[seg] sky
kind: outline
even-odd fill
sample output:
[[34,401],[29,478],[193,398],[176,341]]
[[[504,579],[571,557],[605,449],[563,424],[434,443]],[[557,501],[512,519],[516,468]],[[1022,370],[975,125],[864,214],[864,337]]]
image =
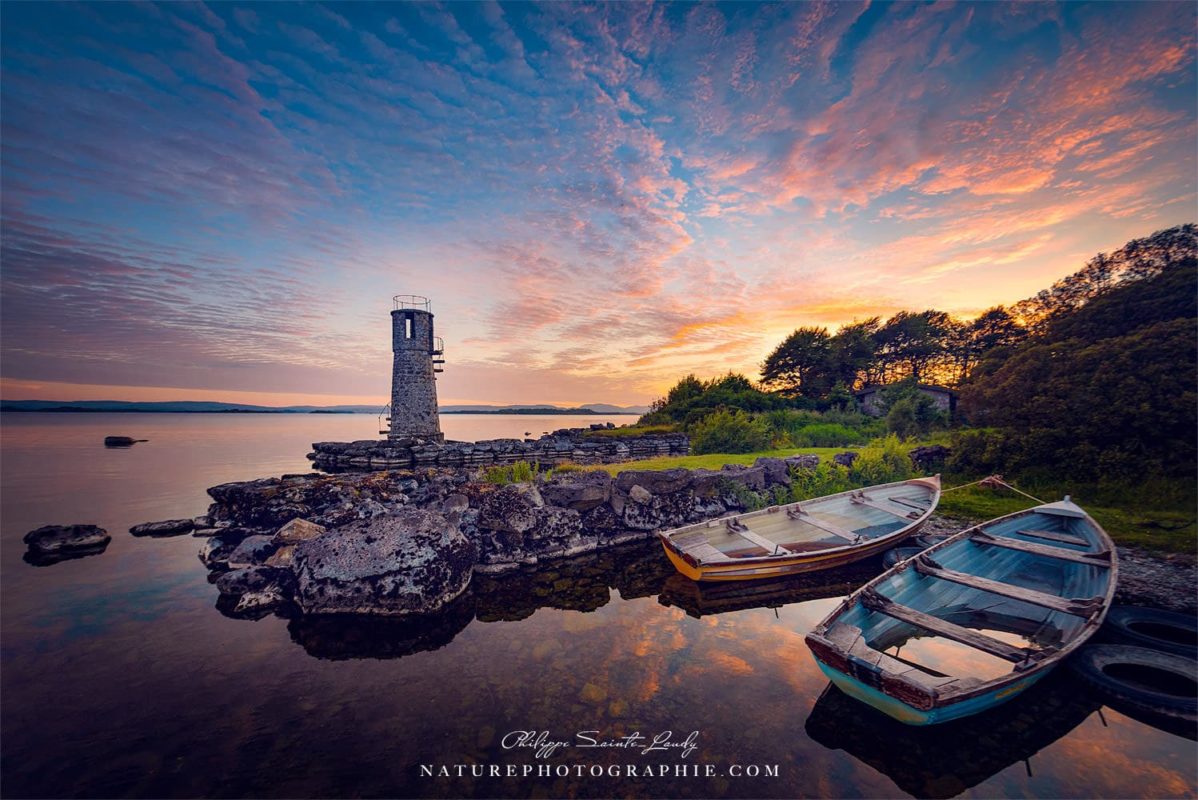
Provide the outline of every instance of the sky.
[[0,307],[0,394],[6,399],[226,400],[274,405],[385,402],[389,391],[391,295],[430,296],[448,364],[437,385],[441,403],[646,403],[689,372],[707,378],[735,369],[757,378],[762,359],[792,329],[934,307],[964,317],[1024,298],[1127,240],[1195,219],[1196,84],[1194,3],[941,4],[207,3],[63,5],[39,2],[2,4]]

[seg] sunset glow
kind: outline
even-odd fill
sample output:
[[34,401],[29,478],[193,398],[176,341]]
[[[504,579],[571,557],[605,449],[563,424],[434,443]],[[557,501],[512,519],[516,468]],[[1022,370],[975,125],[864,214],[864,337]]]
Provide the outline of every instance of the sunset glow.
[[448,362],[437,384],[441,403],[646,403],[690,371],[704,378],[732,369],[756,378],[763,357],[792,329],[934,307],[963,317],[1035,294],[1103,250],[1195,218],[1195,6],[1191,3],[925,4],[239,4],[9,4],[3,6],[2,398],[6,399],[221,400],[271,405],[385,402],[390,380],[390,296],[403,292],[430,296]]

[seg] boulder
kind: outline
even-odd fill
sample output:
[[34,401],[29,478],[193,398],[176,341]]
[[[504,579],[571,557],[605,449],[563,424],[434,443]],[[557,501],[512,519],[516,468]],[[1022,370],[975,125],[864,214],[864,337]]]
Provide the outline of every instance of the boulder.
[[243,595],[249,592],[261,591],[269,588],[278,586],[283,571],[278,569],[264,566],[257,566],[237,569],[221,574],[216,580],[216,585],[219,592],[226,595]]
[[788,465],[782,458],[760,457],[755,462],[755,466],[761,467],[764,471],[767,486],[791,486],[791,479]]
[[696,497],[707,498],[717,498],[720,492],[720,482],[726,477],[719,471],[704,469],[697,469],[692,471],[691,488]]
[[194,518],[186,518],[143,523],[130,528],[130,533],[135,536],[150,536],[159,537],[180,535],[192,531],[196,526]]
[[290,568],[294,559],[295,545],[288,544],[281,546],[262,563],[269,567],[283,567]]
[[928,471],[943,466],[946,460],[952,453],[951,449],[942,445],[932,445],[913,448],[908,455],[913,463],[919,470]]
[[103,550],[111,540],[110,535],[103,529],[95,525],[85,524],[53,525],[40,527],[25,534],[23,541],[28,545],[30,553],[45,556]]
[[859,453],[852,451],[848,451],[833,455],[833,461],[835,464],[851,468],[853,463],[858,457]]
[[691,471],[683,468],[664,470],[629,470],[621,472],[616,478],[615,483],[617,489],[625,493],[629,492],[632,486],[639,485],[652,494],[656,495],[672,493],[687,488],[691,481]]
[[545,503],[537,488],[531,484],[511,484],[489,494],[483,499],[480,509],[479,526],[484,528],[518,534],[530,530],[537,522],[537,510],[544,507]]
[[629,489],[628,496],[631,501],[638,504],[643,505],[652,501],[653,495],[642,486],[638,484],[633,486]]
[[766,489],[766,475],[765,468],[761,466],[726,465],[721,471],[723,478],[736,482],[753,491],[760,491]]
[[790,468],[806,470],[814,470],[819,466],[820,458],[818,455],[810,454],[802,454],[787,457],[783,459]]
[[281,545],[297,544],[319,536],[327,531],[325,527],[301,518],[292,520],[277,530],[273,538],[275,543]]
[[541,496],[549,505],[568,508],[581,512],[585,512],[608,501],[611,494],[612,478],[607,472],[598,470],[567,473],[557,477],[540,487]]
[[232,550],[227,559],[228,567],[234,570],[262,564],[280,548],[272,536],[260,535],[253,535],[245,538]]
[[463,593],[469,584],[476,557],[476,546],[438,512],[406,507],[392,514],[353,523],[296,545],[293,568],[296,578],[295,600],[307,614],[354,613],[400,616],[430,613],[441,608]]
[[230,540],[218,535],[207,539],[197,555],[199,559],[209,570],[222,570],[228,568],[228,559],[240,540],[236,539]]

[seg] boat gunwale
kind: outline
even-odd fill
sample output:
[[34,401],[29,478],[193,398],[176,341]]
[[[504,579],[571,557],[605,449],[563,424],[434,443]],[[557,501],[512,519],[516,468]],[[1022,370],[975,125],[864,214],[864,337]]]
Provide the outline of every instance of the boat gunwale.
[[[1087,619],[1067,643],[1034,662],[1029,668],[1022,670],[1013,669],[1009,672],[985,681],[964,675],[957,681],[966,685],[929,688],[881,666],[877,670],[883,678],[906,685],[926,697],[929,703],[928,707],[918,709],[926,712],[1001,690],[1008,686],[1025,680],[1030,676],[1049,671],[1087,641],[1103,623],[1114,599],[1118,574],[1118,554],[1110,535],[1089,513],[1082,509],[1082,519],[1092,526],[1098,535],[1098,544],[1111,552],[1109,567],[1097,564],[1090,567],[1106,569],[1109,576],[1101,610]],[[968,539],[987,526],[1035,513],[1048,504],[1042,504],[973,525],[922,551],[918,555],[904,560],[869,581],[848,595],[805,636],[810,646],[813,636],[820,648],[831,651],[850,664],[852,657],[846,650],[826,636],[831,625],[860,601],[860,596],[885,580],[913,567],[917,557],[931,554],[956,542]],[[877,690],[904,704],[911,705],[909,699],[897,696],[879,686]],[[829,664],[827,666],[839,672],[844,671]],[[814,651],[812,656],[825,663]]]
[[817,501],[830,500],[868,490],[919,484],[932,489],[931,502],[927,510],[917,518],[908,520],[908,524],[901,528],[876,538],[802,553],[791,552],[742,557],[731,559],[727,562],[697,562],[697,569],[721,571],[748,565],[758,565],[795,560],[801,562],[817,557],[821,560],[829,554],[839,555],[858,549],[876,549],[877,545],[893,540],[900,541],[910,535],[913,529],[923,525],[938,507],[941,491],[939,474],[932,476],[915,478],[853,489],[833,494],[723,517],[718,517],[659,532],[658,536],[666,546],[685,559],[683,551],[670,538],[684,531],[710,528],[714,522],[725,522],[777,513]]

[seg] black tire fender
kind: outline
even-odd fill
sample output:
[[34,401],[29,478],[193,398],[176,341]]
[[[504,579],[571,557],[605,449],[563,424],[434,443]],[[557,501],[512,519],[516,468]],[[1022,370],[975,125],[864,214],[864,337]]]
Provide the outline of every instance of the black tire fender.
[[1104,626],[1104,633],[1122,642],[1198,659],[1198,617],[1158,609],[1116,605],[1109,610]]
[[1121,702],[1144,711],[1190,720],[1198,719],[1198,662],[1178,655],[1130,645],[1095,644],[1083,647],[1069,659],[1068,664],[1077,674],[1111,700],[1116,709]]

